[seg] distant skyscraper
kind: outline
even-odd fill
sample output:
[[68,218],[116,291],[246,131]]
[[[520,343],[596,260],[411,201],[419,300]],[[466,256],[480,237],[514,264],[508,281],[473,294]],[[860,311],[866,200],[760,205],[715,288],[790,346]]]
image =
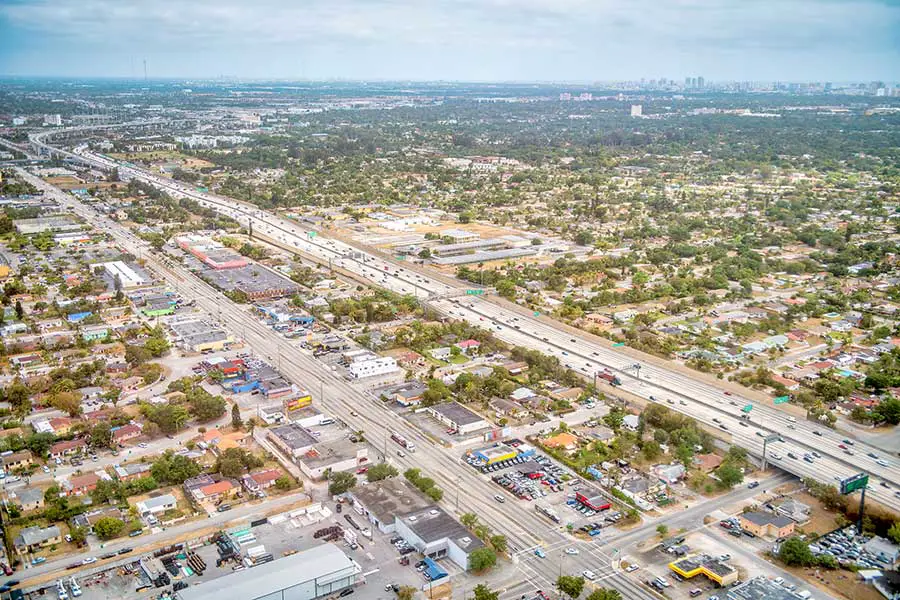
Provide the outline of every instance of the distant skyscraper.
[[684,87],[686,88],[690,88],[691,86],[691,78],[689,77],[685,77],[684,83]]
[[703,89],[704,85],[704,78],[701,76],[697,78],[697,87],[701,89]]
[[630,110],[631,117],[641,117],[642,115],[642,105],[638,104],[634,105],[631,105],[631,112]]

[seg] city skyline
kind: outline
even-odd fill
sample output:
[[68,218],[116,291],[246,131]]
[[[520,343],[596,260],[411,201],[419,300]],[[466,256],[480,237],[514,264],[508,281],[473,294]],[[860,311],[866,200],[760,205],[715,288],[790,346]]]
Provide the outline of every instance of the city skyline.
[[169,0],[147,4],[140,1],[13,0],[0,8],[0,76],[116,77],[143,78],[145,59],[149,78],[206,78],[222,76],[246,79],[476,81],[599,81],[702,77],[708,81],[859,81],[900,79],[900,5],[886,1],[808,0],[747,5],[724,0],[620,4],[608,2],[530,0],[526,2],[445,0],[424,5],[407,0],[308,2],[299,7],[279,0],[262,0],[250,6],[239,0],[199,1],[183,7]]

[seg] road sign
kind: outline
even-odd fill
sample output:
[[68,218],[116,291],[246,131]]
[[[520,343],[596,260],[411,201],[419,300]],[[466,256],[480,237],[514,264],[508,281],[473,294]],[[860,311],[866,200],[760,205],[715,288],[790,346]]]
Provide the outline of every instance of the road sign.
[[840,492],[845,495],[852,493],[858,490],[864,489],[868,486],[869,478],[868,474],[864,473],[860,473],[840,481]]
[[621,347],[625,345],[625,343],[623,342],[618,342],[611,345],[614,347]]
[[752,404],[748,404],[742,408],[742,410],[744,413],[748,413],[752,410],[753,406]]
[[315,238],[317,234],[317,232],[315,231],[309,231],[308,234],[308,238]]
[[484,294],[484,290],[478,289],[467,289],[466,291],[466,295],[482,295]]
[[783,395],[785,396],[780,396],[775,398],[774,400],[774,404],[777,405],[785,403],[787,403],[791,400],[789,395]]
[[542,314],[538,311],[534,311],[533,316],[538,317]]

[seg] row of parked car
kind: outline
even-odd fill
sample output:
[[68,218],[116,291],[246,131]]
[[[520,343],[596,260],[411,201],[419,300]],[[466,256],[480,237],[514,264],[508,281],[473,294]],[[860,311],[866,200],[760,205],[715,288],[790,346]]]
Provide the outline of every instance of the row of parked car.
[[891,563],[890,558],[877,555],[866,549],[864,545],[868,538],[857,535],[856,531],[852,526],[841,530],[834,531],[820,538],[808,546],[814,555],[832,555],[842,567],[848,568],[853,566],[865,569],[884,569],[889,567]]
[[415,552],[415,548],[409,545],[406,540],[399,536],[395,536],[390,539],[390,542],[393,544],[400,554],[402,556]]
[[478,469],[484,474],[503,470],[516,465],[521,464],[529,460],[529,458],[521,455],[505,460],[494,463],[488,464],[481,460],[473,456],[466,455],[465,459],[468,464]]

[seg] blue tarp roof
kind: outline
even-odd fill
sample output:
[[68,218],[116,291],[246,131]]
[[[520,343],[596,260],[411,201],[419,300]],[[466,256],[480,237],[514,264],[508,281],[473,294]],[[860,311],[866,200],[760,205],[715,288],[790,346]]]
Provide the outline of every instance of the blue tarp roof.
[[430,558],[426,557],[424,560],[426,566],[426,570],[431,578],[432,581],[445,577],[449,574],[439,566],[435,561]]

